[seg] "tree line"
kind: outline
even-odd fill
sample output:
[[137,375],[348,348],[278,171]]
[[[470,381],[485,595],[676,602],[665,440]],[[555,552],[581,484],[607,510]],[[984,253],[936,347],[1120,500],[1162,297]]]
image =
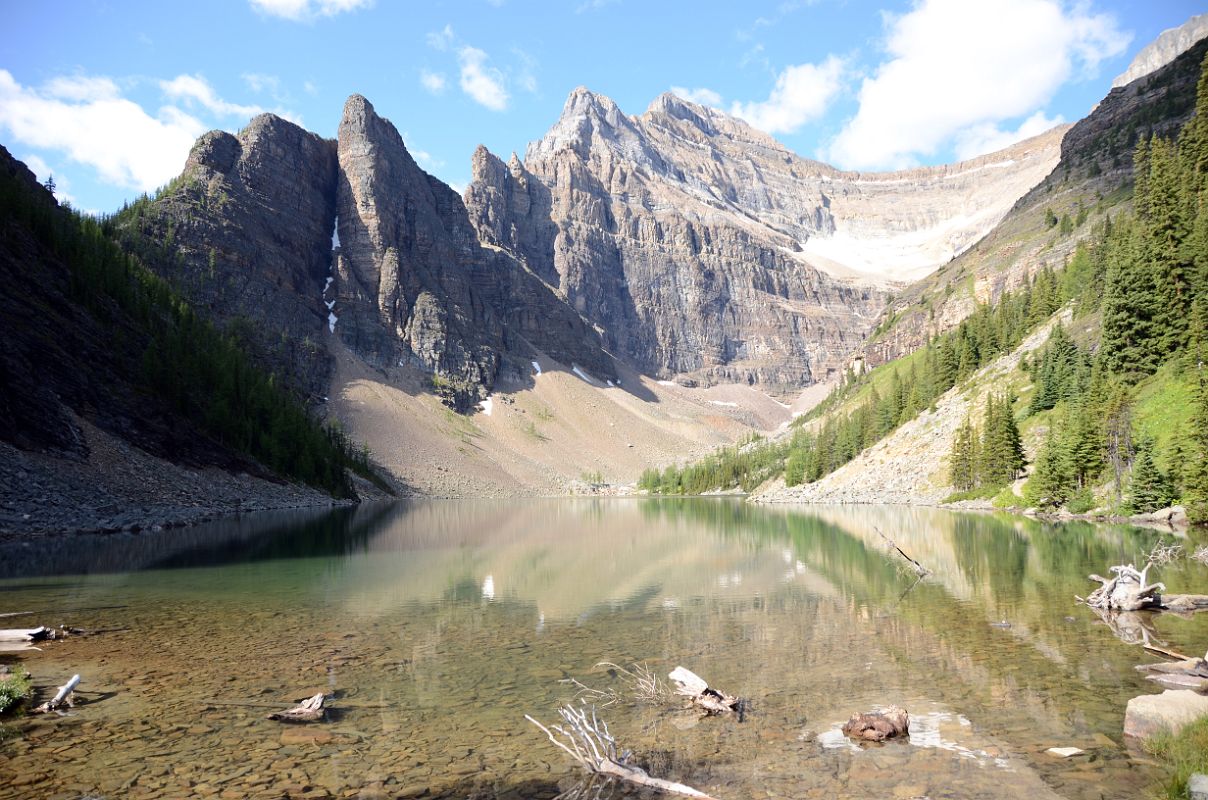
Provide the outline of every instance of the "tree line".
[[141,362],[132,368],[133,378],[142,388],[222,444],[261,463],[278,474],[343,497],[356,497],[346,470],[351,470],[385,487],[371,467],[368,450],[353,443],[338,428],[315,421],[297,395],[281,386],[276,377],[259,368],[243,347],[238,330],[222,331],[200,316],[168,284],[112,240],[113,219],[97,219],[60,206],[13,175],[0,173],[0,215],[25,226],[39,242],[68,268],[68,294],[116,339],[135,339],[141,347]]

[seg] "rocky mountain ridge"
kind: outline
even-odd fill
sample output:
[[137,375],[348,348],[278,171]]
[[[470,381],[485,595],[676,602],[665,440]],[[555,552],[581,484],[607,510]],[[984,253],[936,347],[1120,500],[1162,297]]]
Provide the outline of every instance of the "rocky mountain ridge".
[[[1071,257],[1079,242],[1091,234],[1095,223],[1129,205],[1133,153],[1140,136],[1172,136],[1193,113],[1200,67],[1208,52],[1208,39],[1202,39],[1167,65],[1122,87],[1113,88],[1088,116],[1074,124],[1062,138],[1060,165],[1021,198],[990,235],[934,273],[900,292],[887,305],[877,332],[859,353],[872,366],[900,357],[923,345],[927,339],[955,327],[981,303],[989,302],[1018,287],[1043,268],[1059,269]],[[1070,229],[1065,233],[1054,223],[1058,217],[1069,217]]]
[[1181,26],[1164,30],[1157,38],[1139,51],[1125,72],[1115,78],[1112,84],[1113,89],[1126,86],[1139,78],[1146,76],[1165,66],[1208,35],[1208,13],[1193,16]]
[[578,311],[599,327],[610,350],[648,374],[693,383],[756,382],[776,392],[798,388],[820,380],[841,367],[872,326],[890,288],[937,267],[987,233],[1020,197],[1054,167],[1063,130],[1057,129],[997,153],[953,165],[881,174],[848,173],[795,155],[771,137],[724,113],[664,93],[640,116],[626,116],[611,99],[579,87],[569,95],[560,118],[544,137],[529,146],[523,163],[514,155],[508,164],[482,150],[475,154],[473,179],[464,196],[481,240],[512,250],[538,275],[557,284]]
[[256,340],[266,361],[317,398],[325,393],[331,365],[322,337],[335,334],[371,366],[414,365],[432,376],[433,387],[458,409],[466,410],[485,397],[503,370],[514,378],[528,374],[531,360],[539,351],[605,379],[616,378],[611,357],[601,349],[598,334],[534,273],[502,249],[481,246],[458,194],[419,168],[392,124],[379,116],[366,99],[356,94],[346,102],[336,141],[325,140],[271,114],[258,115],[238,136],[216,131],[202,137],[192,150],[183,174],[160,195],[121,217],[130,243],[151,242],[140,250],[146,259],[210,316],[229,325],[255,319],[247,334]]

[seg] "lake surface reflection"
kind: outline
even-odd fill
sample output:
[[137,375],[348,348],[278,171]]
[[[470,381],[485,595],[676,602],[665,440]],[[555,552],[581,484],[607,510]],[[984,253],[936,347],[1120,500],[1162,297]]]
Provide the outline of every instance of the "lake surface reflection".
[[[1158,538],[1149,530],[885,507],[754,508],[732,500],[585,500],[413,502],[323,512],[259,515],[185,531],[0,544],[0,612],[33,612],[3,619],[9,625],[64,624],[107,632],[48,644],[42,650],[0,655],[29,669],[43,688],[81,672],[84,703],[69,715],[9,721],[0,750],[0,797],[552,797],[574,786],[580,775],[523,715],[550,721],[576,693],[569,679],[623,696],[601,712],[618,740],[654,773],[695,786],[719,798],[812,797],[1090,798],[1136,796],[1149,790],[1162,772],[1121,742],[1123,712],[1129,697],[1156,690],[1132,669],[1147,658],[1073,599],[1092,588],[1085,575],[1136,558]],[[675,701],[642,703],[601,662],[644,662],[662,676],[679,663],[752,704],[746,720],[698,719]],[[882,704],[902,705],[913,716],[910,740],[860,749],[835,732],[848,715]],[[1142,618],[1119,635],[1135,639],[1139,624],[1172,649],[1199,654],[1208,640],[1208,615]],[[317,691],[335,692],[332,720],[311,726],[284,726],[263,716]],[[1171,591],[1204,589],[1208,570],[1187,564],[1161,572]],[[934,572],[921,582],[889,552],[879,530]],[[1063,762],[1043,751],[1072,744],[1088,754]]]

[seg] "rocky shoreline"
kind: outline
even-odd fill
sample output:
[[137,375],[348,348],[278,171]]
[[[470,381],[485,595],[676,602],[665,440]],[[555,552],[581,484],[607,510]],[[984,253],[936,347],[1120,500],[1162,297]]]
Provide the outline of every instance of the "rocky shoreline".
[[[88,441],[88,458],[82,459],[19,450],[6,443],[0,443],[0,539],[17,539],[67,533],[105,533],[153,530],[199,524],[223,515],[272,510],[348,506],[356,501],[338,500],[312,488],[241,473],[234,474],[215,467],[191,468],[149,455],[138,448],[91,425],[79,421]],[[356,486],[363,499],[377,499],[383,494],[365,481]]]

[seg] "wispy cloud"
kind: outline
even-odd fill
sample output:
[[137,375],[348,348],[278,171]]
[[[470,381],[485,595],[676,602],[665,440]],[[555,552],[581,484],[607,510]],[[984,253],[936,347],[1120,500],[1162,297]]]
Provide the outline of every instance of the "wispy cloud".
[[505,78],[501,72],[488,64],[489,57],[485,51],[469,46],[462,46],[457,53],[460,69],[460,85],[463,91],[476,102],[491,110],[498,111],[506,110],[510,97],[505,85]]
[[576,13],[580,14],[592,11],[597,11],[609,6],[620,2],[620,0],[584,0],[576,9]]
[[677,96],[685,100],[702,105],[714,107],[720,107],[722,103],[722,98],[720,94],[713,90],[706,88],[688,88],[676,86],[671,86],[670,91]]
[[427,69],[421,69],[420,76],[420,82],[422,87],[429,92],[433,94],[442,94],[446,88],[447,83],[445,75],[442,73],[434,72]]
[[[1093,74],[1102,60],[1122,53],[1131,40],[1111,14],[1091,12],[1087,3],[1064,4],[1058,0],[920,0],[909,13],[887,18],[887,57],[861,85],[858,110],[822,155],[847,168],[880,169],[907,167],[951,144],[966,156],[983,147],[1000,147],[1031,134],[1040,123],[1054,122],[1040,113],[1061,86],[1078,77]],[[1026,117],[1014,130],[1001,126]]]
[[730,113],[745,120],[755,127],[768,133],[791,133],[824,115],[841,89],[846,66],[843,60],[833,55],[820,64],[804,64],[789,66],[780,72],[767,100],[755,102],[733,102]]
[[228,102],[222,99],[208,82],[200,76],[192,75],[181,75],[169,81],[160,81],[159,85],[166,96],[175,100],[182,101],[187,105],[197,104],[212,112],[221,116],[230,116],[251,117],[264,112],[264,109],[256,105],[244,105]]
[[523,91],[533,94],[538,93],[538,84],[536,76],[537,60],[526,51],[518,47],[514,47],[510,50],[518,65],[513,74],[515,84]]
[[250,4],[253,9],[263,14],[300,22],[310,22],[322,17],[331,17],[339,14],[373,6],[374,0],[250,0]]
[[427,33],[425,39],[428,46],[438,51],[445,51],[450,48],[455,38],[455,34],[450,24],[446,24],[442,30]]

